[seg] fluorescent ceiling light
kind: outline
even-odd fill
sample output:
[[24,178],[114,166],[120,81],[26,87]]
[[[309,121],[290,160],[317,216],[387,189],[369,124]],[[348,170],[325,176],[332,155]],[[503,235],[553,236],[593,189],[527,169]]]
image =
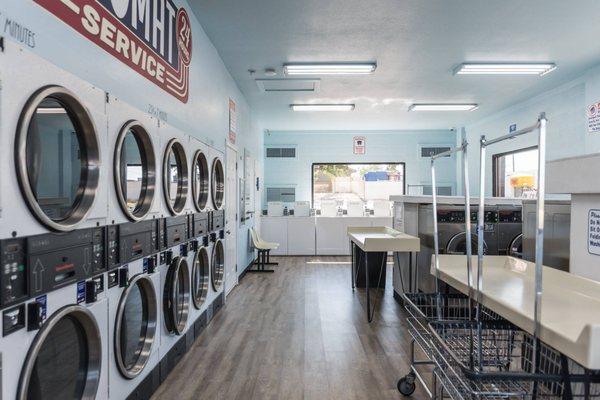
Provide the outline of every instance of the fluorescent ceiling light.
[[353,64],[333,63],[321,64],[315,63],[317,64],[284,64],[284,71],[286,75],[361,75],[372,74],[375,70],[377,66],[375,63],[357,63]]
[[355,104],[293,104],[290,106],[293,111],[351,111],[355,109]]
[[472,111],[478,108],[478,104],[413,104],[409,107],[408,111]]
[[463,63],[453,72],[456,74],[484,74],[497,75],[538,75],[542,76],[556,69],[556,65],[552,63]]

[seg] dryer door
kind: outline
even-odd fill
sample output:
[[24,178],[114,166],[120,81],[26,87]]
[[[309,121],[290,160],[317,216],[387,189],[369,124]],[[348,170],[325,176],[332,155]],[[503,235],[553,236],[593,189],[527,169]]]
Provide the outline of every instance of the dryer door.
[[62,87],[56,86],[48,86],[39,90],[31,96],[21,114],[16,135],[15,162],[20,188],[29,208],[37,219],[47,227],[56,231],[68,231],[74,229],[90,212],[98,188],[100,165],[98,141],[93,121],[87,110],[73,93]]
[[194,160],[192,166],[192,188],[194,203],[197,211],[201,212],[205,210],[208,201],[209,187],[209,169],[206,157],[202,151],[197,151],[194,156]]
[[222,285],[223,281],[224,273],[224,267],[225,257],[223,241],[221,240],[217,240],[213,248],[211,265],[212,273],[212,285],[214,290],[218,291]]
[[205,247],[200,247],[194,257],[194,262],[192,268],[192,296],[194,305],[196,309],[200,309],[206,299],[209,285],[209,260],[208,253]]
[[166,203],[169,210],[173,215],[177,215],[181,214],[185,206],[187,200],[188,186],[188,167],[186,154],[183,145],[176,139],[172,139],[167,145],[164,156],[163,163],[163,190]]
[[157,322],[157,301],[155,288],[150,278],[146,275],[138,274],[133,277],[124,291],[119,302],[115,324],[115,335],[114,339],[115,349],[115,359],[120,372],[126,379],[133,379],[141,373],[149,360],[155,337]]
[[223,207],[224,197],[224,188],[225,184],[224,175],[224,171],[222,163],[218,157],[213,161],[211,177],[212,192],[212,200],[214,208],[218,210]]
[[172,262],[167,273],[164,289],[164,312],[166,326],[169,332],[179,335],[183,333],[187,324],[189,314],[190,298],[190,277],[188,264],[185,258],[181,257],[176,257]]
[[87,308],[77,305],[69,305],[58,310],[47,320],[36,336],[29,351],[20,378],[17,400],[43,399],[94,399],[98,388],[101,366],[102,343],[99,328],[93,315]]
[[[452,237],[448,242],[445,249],[445,254],[460,255],[466,255],[466,249],[467,241],[465,232],[461,232]],[[471,234],[471,240],[472,254],[477,254],[478,242],[478,235],[475,234]],[[484,254],[488,253],[487,252],[487,245],[484,240]]]
[[518,258],[523,258],[523,234],[520,234],[514,238],[511,242],[509,246],[509,256],[515,257]]

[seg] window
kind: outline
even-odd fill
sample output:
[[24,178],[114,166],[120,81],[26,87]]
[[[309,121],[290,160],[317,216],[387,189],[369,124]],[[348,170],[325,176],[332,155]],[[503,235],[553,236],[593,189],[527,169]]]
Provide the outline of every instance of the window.
[[368,204],[375,200],[389,200],[390,195],[403,195],[405,191],[405,163],[374,163],[370,164],[348,163],[329,163],[325,164],[312,164],[312,202],[314,208],[321,208],[321,202],[327,200],[336,201],[338,205],[345,207],[348,201],[361,201]]
[[506,153],[493,155],[493,196],[498,197],[525,198],[536,198],[537,194],[538,158],[538,150],[536,146]]

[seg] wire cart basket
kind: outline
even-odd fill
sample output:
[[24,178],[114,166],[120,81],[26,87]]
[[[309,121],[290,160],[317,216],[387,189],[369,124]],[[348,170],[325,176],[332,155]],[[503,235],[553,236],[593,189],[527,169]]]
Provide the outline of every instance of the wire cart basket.
[[[432,377],[432,387],[428,386],[423,376],[418,370],[417,366],[429,365],[435,367],[434,358],[435,349],[431,346],[432,341],[431,332],[428,325],[433,321],[469,321],[473,319],[476,311],[472,297],[457,293],[441,293],[439,287],[438,274],[435,281],[436,287],[435,293],[421,293],[417,291],[418,286],[409,288],[408,294],[404,287],[404,283],[400,274],[404,302],[408,315],[407,319],[408,331],[411,336],[410,352],[411,358],[411,371],[397,382],[397,389],[405,396],[411,396],[416,388],[415,381],[419,381],[430,398],[435,398],[437,378],[435,372]],[[437,219],[437,192],[435,170],[435,161],[439,158],[444,157],[457,153],[462,153],[463,178],[465,197],[465,215],[470,215],[470,205],[467,152],[468,143],[464,140],[460,146],[431,157],[431,167],[433,202],[434,228],[434,247],[436,268],[437,272],[439,251]],[[468,238],[466,242],[468,258],[467,260],[469,281],[471,273],[471,226],[469,218],[465,218],[465,228]],[[415,352],[415,343],[428,359],[417,360]],[[486,309],[484,319],[495,320],[500,319],[500,317]]]
[[[482,234],[478,234],[478,250],[476,280],[475,319],[449,321],[435,320],[429,323],[431,335],[431,358],[435,361],[434,375],[447,395],[453,399],[551,399],[595,398],[600,396],[600,375],[596,372],[587,371],[564,355],[540,341],[541,322],[544,221],[546,118],[543,112],[533,126],[490,140],[482,136],[480,142],[480,188],[477,232],[484,233],[484,202],[486,148],[491,145],[533,132],[538,132],[538,191],[537,196],[534,319],[533,335],[504,320],[489,318],[482,304],[484,248]],[[473,286],[470,274],[468,280],[470,298]],[[436,270],[440,265],[436,259]]]

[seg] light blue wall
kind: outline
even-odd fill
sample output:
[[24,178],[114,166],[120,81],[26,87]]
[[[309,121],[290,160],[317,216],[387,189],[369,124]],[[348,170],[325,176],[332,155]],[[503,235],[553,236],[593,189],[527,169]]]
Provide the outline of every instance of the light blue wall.
[[[271,186],[296,187],[296,199],[311,201],[311,172],[313,163],[342,162],[406,162],[406,184],[427,184],[431,183],[429,158],[420,158],[420,145],[454,145],[456,135],[451,130],[436,131],[360,132],[335,133],[331,132],[269,132],[265,134],[265,147],[281,145],[296,146],[297,159],[265,159],[265,189]],[[447,183],[454,185],[456,180],[454,160],[444,158],[439,165],[438,180],[439,184]],[[366,155],[353,155],[353,136],[364,136],[366,140]],[[267,206],[265,196],[263,196],[263,207]]]
[[[236,102],[238,114],[238,126],[237,143],[238,155],[243,156],[245,147],[260,161],[263,157],[263,129],[253,116],[248,104],[185,0],[174,0],[177,5],[186,7],[192,26],[192,60],[190,68],[190,94],[188,103],[184,104],[175,99],[91,42],[31,0],[1,0],[0,5],[0,25],[6,40],[13,40],[4,30],[6,21],[11,20],[32,31],[35,37],[35,47],[27,49],[145,112],[152,106],[166,112],[167,123],[190,134],[224,152],[228,131],[230,98]],[[247,250],[247,229],[255,223],[251,220],[238,229],[238,271],[242,270],[253,258]],[[8,78],[19,66],[10,66],[13,70],[2,77]],[[243,174],[243,162],[238,173]]]
[[[547,139],[547,160],[551,160],[579,155],[600,152],[600,134],[589,134],[587,128],[586,110],[589,104],[600,101],[600,69],[595,68],[578,78],[547,92],[523,102],[510,107],[478,122],[465,126],[467,138],[472,147],[469,153],[469,179],[473,196],[479,194],[478,176],[479,172],[479,137],[483,134],[489,139],[508,133],[510,124],[516,123],[518,129],[534,124],[541,112],[545,112],[548,120]],[[486,195],[492,195],[492,155],[508,151],[537,145],[537,135],[529,134],[515,139],[488,147],[486,162]],[[457,167],[459,187],[462,185],[461,169]]]

